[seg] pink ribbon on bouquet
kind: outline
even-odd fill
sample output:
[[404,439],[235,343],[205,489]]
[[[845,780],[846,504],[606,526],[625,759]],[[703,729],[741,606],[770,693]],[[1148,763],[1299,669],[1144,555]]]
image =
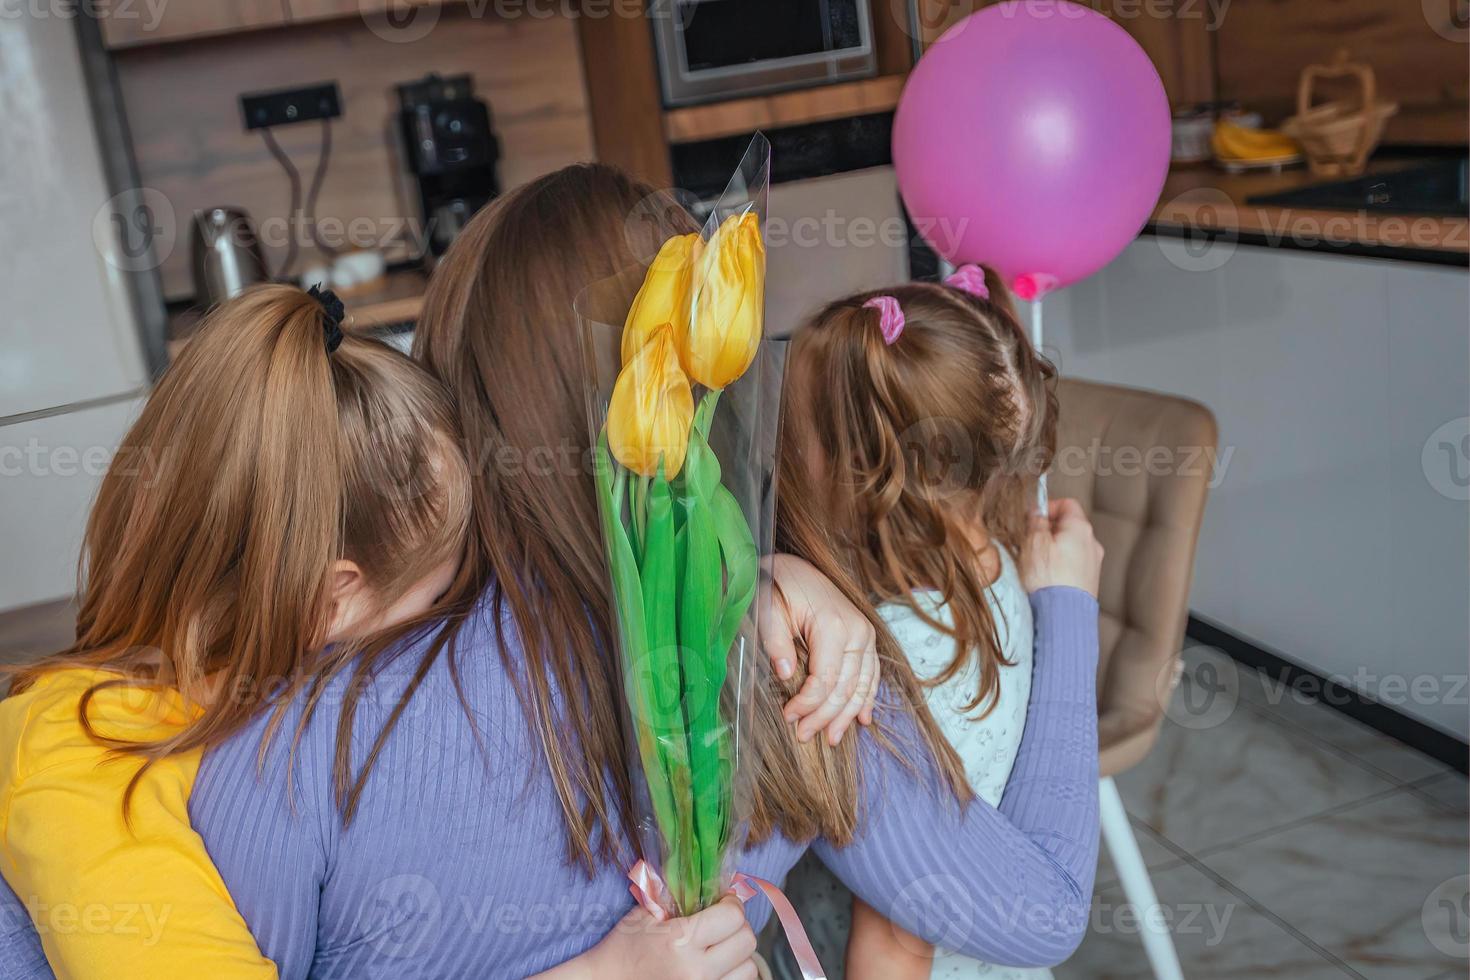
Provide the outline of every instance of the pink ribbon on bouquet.
[[[735,873],[731,890],[742,903],[747,903],[758,894],[763,894],[770,902],[780,922],[804,980],[826,980],[825,972],[795,908],[779,888],[767,880],[741,873]],[[630,891],[637,902],[659,922],[666,921],[672,904],[666,885],[656,871],[643,860],[639,860],[629,873]]]

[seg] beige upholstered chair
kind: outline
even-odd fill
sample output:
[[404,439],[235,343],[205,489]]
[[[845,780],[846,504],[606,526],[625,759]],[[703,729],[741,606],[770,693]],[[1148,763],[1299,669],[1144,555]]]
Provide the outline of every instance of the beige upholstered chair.
[[[1102,832],[1127,897],[1141,913],[1158,903],[1112,777],[1143,760],[1156,740],[1175,679],[1186,620],[1194,556],[1217,445],[1217,429],[1210,410],[1184,398],[1067,378],[1059,383],[1058,453],[1048,482],[1051,496],[1078,498],[1105,549],[1100,590],[1099,732]],[[1169,934],[1158,915],[1145,914],[1144,943],[1158,980],[1173,980],[1182,976]]]

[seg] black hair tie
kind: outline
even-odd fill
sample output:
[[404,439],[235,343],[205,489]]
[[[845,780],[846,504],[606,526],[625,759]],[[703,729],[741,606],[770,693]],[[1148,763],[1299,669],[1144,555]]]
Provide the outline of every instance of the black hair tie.
[[324,321],[323,325],[326,351],[330,354],[336,351],[340,345],[344,336],[341,326],[345,316],[345,307],[337,295],[330,289],[323,289],[319,283],[308,289],[308,294],[321,306],[324,313]]

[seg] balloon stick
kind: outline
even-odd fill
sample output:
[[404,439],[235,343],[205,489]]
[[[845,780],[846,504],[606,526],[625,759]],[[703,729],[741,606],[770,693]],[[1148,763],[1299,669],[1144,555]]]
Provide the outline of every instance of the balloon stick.
[[[1043,334],[1043,307],[1044,293],[1039,292],[1030,303],[1030,338],[1034,350],[1039,354],[1042,350]],[[1037,486],[1037,500],[1038,512],[1043,515],[1048,515],[1048,499],[1047,476],[1043,471],[1038,477]]]

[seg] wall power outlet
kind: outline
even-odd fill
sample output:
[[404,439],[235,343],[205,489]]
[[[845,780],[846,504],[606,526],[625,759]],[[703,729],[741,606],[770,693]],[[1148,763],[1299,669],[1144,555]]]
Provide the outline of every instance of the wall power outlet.
[[249,130],[279,126],[314,120],[336,118],[342,114],[340,93],[336,81],[311,86],[241,95],[240,102],[245,128]]

